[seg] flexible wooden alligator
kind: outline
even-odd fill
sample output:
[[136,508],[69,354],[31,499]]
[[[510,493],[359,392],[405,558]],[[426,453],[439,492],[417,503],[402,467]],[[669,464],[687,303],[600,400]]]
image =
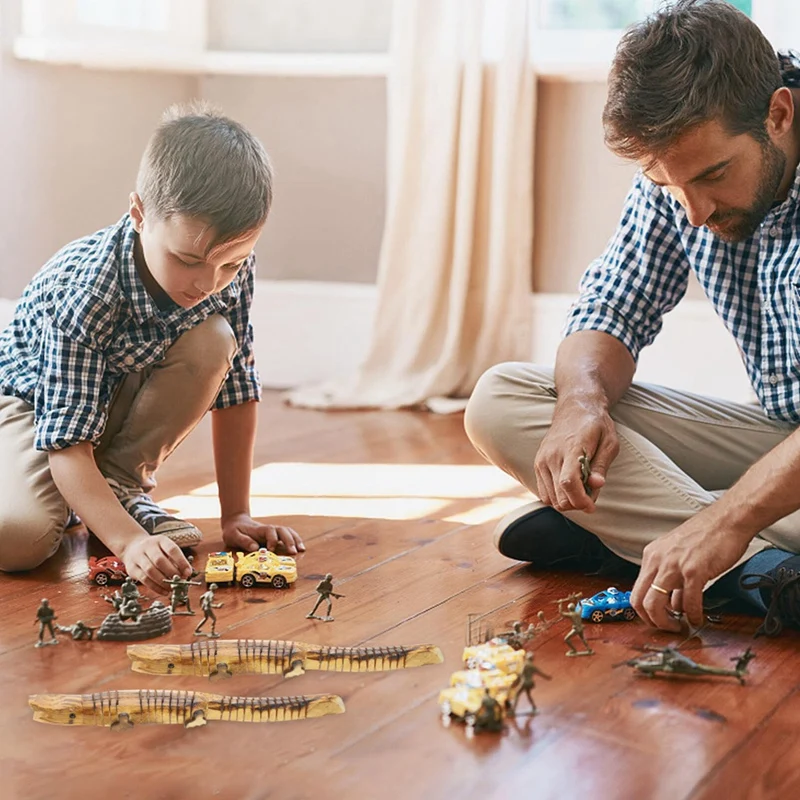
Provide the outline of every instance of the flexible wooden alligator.
[[303,674],[307,670],[319,670],[341,672],[366,672],[395,670],[443,662],[442,651],[435,645],[363,647],[349,647],[327,646],[280,640],[242,640],[198,641],[188,645],[150,644],[129,645],[127,651],[134,671],[148,674],[209,676],[212,680],[230,677],[234,674],[282,674],[285,678]]
[[117,730],[129,728],[136,724],[182,724],[188,728],[200,726],[212,720],[247,722],[278,722],[318,717],[345,712],[344,704],[340,696],[327,694],[306,696],[264,697],[226,696],[200,692],[176,690],[119,690],[87,694],[41,694],[29,696],[29,704],[34,712],[34,721],[58,725],[105,726]]

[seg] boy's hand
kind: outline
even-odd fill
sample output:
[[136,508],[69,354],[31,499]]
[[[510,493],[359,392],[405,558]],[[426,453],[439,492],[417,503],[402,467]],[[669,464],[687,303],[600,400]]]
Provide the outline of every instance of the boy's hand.
[[119,555],[124,562],[129,575],[153,591],[161,595],[169,593],[169,586],[163,581],[172,579],[176,574],[184,578],[190,578],[192,570],[191,566],[178,545],[164,535],[144,536],[133,540]]
[[241,513],[222,520],[222,536],[224,544],[231,549],[237,549],[246,552],[253,552],[264,544],[270,551],[275,551],[279,544],[283,544],[288,554],[293,555],[306,550],[300,536],[291,528],[287,527],[262,524],[254,520],[247,514]]

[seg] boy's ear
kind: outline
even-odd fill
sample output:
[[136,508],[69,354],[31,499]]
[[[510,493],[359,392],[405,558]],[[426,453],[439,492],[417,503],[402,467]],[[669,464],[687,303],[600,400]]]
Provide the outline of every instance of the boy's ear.
[[141,233],[144,221],[144,212],[142,202],[140,196],[135,192],[131,192],[129,199],[130,202],[129,211],[135,229],[137,233]]

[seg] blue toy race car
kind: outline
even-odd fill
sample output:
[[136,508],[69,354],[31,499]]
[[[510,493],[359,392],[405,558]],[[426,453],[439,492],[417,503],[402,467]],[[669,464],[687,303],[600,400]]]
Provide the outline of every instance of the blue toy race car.
[[597,623],[603,622],[606,618],[632,620],[637,616],[630,603],[630,592],[622,592],[612,586],[606,590],[598,593],[590,598],[581,601],[581,618]]

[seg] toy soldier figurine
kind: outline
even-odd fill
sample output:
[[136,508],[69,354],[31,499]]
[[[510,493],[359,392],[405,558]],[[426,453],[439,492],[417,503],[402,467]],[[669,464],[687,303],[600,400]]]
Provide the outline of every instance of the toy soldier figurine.
[[502,708],[495,698],[491,695],[488,687],[487,687],[482,698],[481,705],[475,716],[473,727],[475,732],[481,732],[486,731],[495,732],[502,731],[503,727],[503,717]]
[[[594,653],[586,641],[584,634],[584,626],[580,610],[576,606],[574,602],[570,602],[567,606],[566,612],[563,608],[564,599],[558,601],[558,611],[561,616],[572,622],[572,627],[568,634],[565,636],[564,641],[569,645],[570,649],[566,654],[567,656],[590,655]],[[572,642],[573,636],[577,636],[583,643],[585,650],[580,651],[576,649]]]
[[508,632],[501,634],[499,638],[504,638],[509,646],[516,650],[524,650],[527,642],[535,637],[535,626],[531,623],[526,630],[523,630],[521,621],[517,621],[512,624],[512,630]]
[[[340,598],[345,596],[333,592],[332,574],[328,573],[325,577],[317,586],[316,590],[319,596],[315,605],[311,612],[305,618],[311,618],[323,621],[332,621],[335,619],[331,616],[332,602],[331,597]],[[327,601],[327,612],[326,616],[322,617],[316,615],[317,608],[323,601]]]
[[[189,585],[201,585],[200,582],[182,579],[176,573],[171,580],[164,579],[164,582],[170,586],[172,591],[170,605],[170,610],[173,615],[195,615],[195,612],[191,609],[188,589]],[[184,604],[187,610],[178,612],[175,608]]]
[[[41,604],[37,611],[36,617],[39,624],[39,629],[38,640],[34,647],[41,647],[49,645],[58,644],[58,642],[53,625],[53,621],[57,618],[47,599],[42,599]],[[47,627],[52,638],[48,641],[44,641],[44,632]]]
[[58,631],[71,634],[72,638],[77,641],[85,639],[92,640],[94,631],[94,628],[87,625],[81,620],[79,620],[71,626],[65,626],[55,625]]
[[510,688],[509,695],[506,702],[506,713],[512,716],[516,715],[516,709],[520,696],[524,691],[531,707],[530,713],[534,714],[538,713],[536,706],[532,697],[531,692],[535,685],[534,680],[534,675],[539,675],[548,680],[552,678],[540,670],[533,662],[534,655],[529,651],[526,655],[522,671],[517,677],[516,681]]
[[191,570],[191,573],[189,577],[190,581],[199,576],[200,574],[194,567],[194,556],[190,554],[187,557]]
[[[212,583],[206,592],[201,595],[200,602],[201,609],[204,613],[204,617],[195,629],[194,634],[207,636],[210,638],[216,638],[220,635],[215,631],[216,621],[216,616],[213,609],[222,607],[224,603],[214,603],[214,593],[218,588],[217,584]],[[200,630],[209,618],[212,622],[211,633],[200,632]]]

